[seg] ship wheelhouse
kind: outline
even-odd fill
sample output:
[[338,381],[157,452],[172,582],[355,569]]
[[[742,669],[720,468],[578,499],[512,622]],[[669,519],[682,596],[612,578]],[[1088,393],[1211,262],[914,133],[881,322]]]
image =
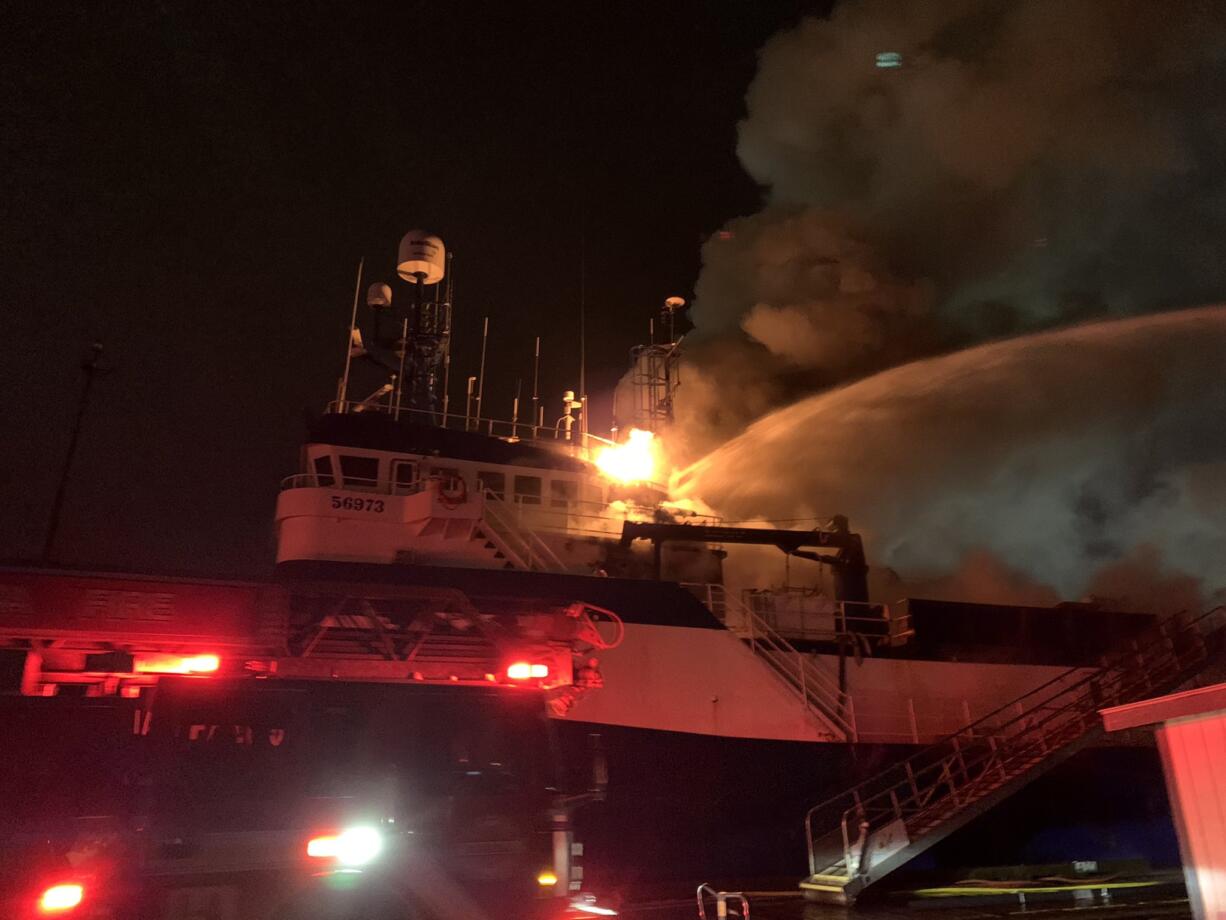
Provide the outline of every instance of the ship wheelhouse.
[[539,569],[598,574],[630,508],[620,502],[625,496],[589,463],[568,453],[565,442],[515,440],[397,420],[385,412],[327,414],[311,427],[302,454],[300,472],[283,481],[277,510],[278,562],[317,559]]

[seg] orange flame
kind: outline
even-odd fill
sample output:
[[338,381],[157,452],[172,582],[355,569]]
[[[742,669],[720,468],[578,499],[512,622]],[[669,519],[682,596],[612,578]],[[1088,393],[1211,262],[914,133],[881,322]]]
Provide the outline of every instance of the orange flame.
[[656,481],[658,468],[658,444],[652,431],[631,429],[626,441],[621,444],[604,448],[595,459],[596,467],[609,479],[625,484]]

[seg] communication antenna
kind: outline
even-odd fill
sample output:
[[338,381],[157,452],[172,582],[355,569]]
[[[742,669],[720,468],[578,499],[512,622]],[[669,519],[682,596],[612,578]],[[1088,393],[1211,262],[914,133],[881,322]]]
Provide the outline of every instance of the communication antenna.
[[666,319],[670,344],[677,342],[675,327],[676,319],[677,314],[685,307],[686,303],[683,298],[676,296],[670,296],[664,300],[663,311]]
[[472,413],[473,402],[477,379],[474,375],[467,378],[465,414],[465,422],[464,431],[470,430],[470,424]]
[[[449,402],[450,398],[449,389],[449,380],[451,364],[450,343],[450,334],[444,341],[443,378],[442,424],[445,428],[448,423]],[[448,326],[450,323],[450,313],[453,302],[454,278],[453,253],[449,250],[446,254],[447,279],[445,302],[448,319]]]
[[539,396],[539,374],[540,352],[540,336],[538,335],[535,340],[532,402],[532,435],[534,439],[538,436],[539,419],[541,410]]
[[686,305],[684,298],[673,296],[666,298],[661,308],[662,326],[667,329],[668,343],[654,342],[654,322],[651,327],[652,332],[650,344],[637,346],[631,350],[631,382],[634,395],[634,425],[641,429],[658,432],[672,423],[674,416],[674,393],[680,382],[680,341],[676,335],[676,318]]
[[451,330],[451,303],[425,302],[425,285],[437,285],[446,274],[447,260],[445,248],[440,238],[414,229],[401,238],[398,250],[397,272],[401,279],[414,285],[414,302],[403,322],[398,348],[402,368],[395,401],[395,414],[399,415],[403,393],[407,390],[410,410],[436,415],[442,407],[443,397],[441,392]]
[[352,357],[354,356],[355,334],[360,344],[360,335],[357,331],[356,323],[358,303],[364,265],[364,256],[359,261],[355,286],[349,331],[349,340],[346,347],[346,354],[343,374],[338,387],[337,400],[339,411],[343,412],[347,395]]
[[489,319],[486,315],[483,324],[482,345],[476,397],[476,428],[479,429],[482,415],[482,408],[483,388],[485,372],[486,356],[489,326]]
[[522,379],[517,378],[515,395],[513,400],[512,415],[512,438],[518,439],[518,423],[522,385]]

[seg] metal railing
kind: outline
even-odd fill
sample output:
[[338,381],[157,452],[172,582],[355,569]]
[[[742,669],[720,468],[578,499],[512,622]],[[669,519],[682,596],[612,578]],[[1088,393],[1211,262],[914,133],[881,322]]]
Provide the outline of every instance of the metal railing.
[[[589,433],[579,432],[577,416],[570,438],[566,437],[565,427],[560,417],[553,425],[534,425],[529,421],[497,419],[475,415],[416,409],[401,406],[398,411],[391,405],[380,402],[371,403],[364,401],[349,400],[341,401],[334,400],[328,404],[327,411],[336,414],[359,413],[377,413],[392,414],[417,423],[484,434],[491,436],[516,440],[545,441],[591,449],[614,444],[611,440]],[[386,395],[391,399],[393,394],[389,391]]]
[[1084,667],[1065,672],[870,779],[810,809],[804,820],[811,874],[851,878],[861,872],[859,862],[871,833],[900,821],[911,843],[1054,755],[1087,738],[1100,726],[1098,710],[1171,690],[1193,675],[1208,658],[1201,628],[1218,609],[1193,620],[1174,618],[1159,625],[1144,647],[1138,641],[1105,661],[1101,668],[1086,675]]
[[412,483],[394,486],[390,481],[347,476],[339,477],[330,474],[308,473],[299,473],[284,478],[280,484],[280,491],[302,488],[332,488],[344,490],[355,490],[385,494],[411,494],[423,489],[423,480],[416,480]]
[[897,612],[888,605],[864,602],[838,601],[804,588],[785,587],[768,589],[746,589],[741,592],[742,603],[778,632],[790,638],[817,641],[836,641],[847,638],[863,639],[869,647],[883,645],[902,645],[915,634],[909,611]]
[[746,642],[799,697],[806,707],[850,741],[856,740],[857,733],[854,703],[851,696],[839,687],[838,682],[823,671],[812,656],[798,650],[757,615],[730,596],[722,584],[682,583],[684,587],[701,600],[729,630]]
[[440,477],[430,476],[417,479],[407,483],[395,482],[388,479],[376,479],[315,473],[299,473],[284,478],[280,484],[280,491],[302,488],[328,488],[340,490],[354,490],[389,495],[409,495],[424,491],[432,481],[440,481]]
[[713,898],[716,908],[716,920],[725,920],[730,916],[738,916],[735,911],[730,911],[728,901],[734,901],[740,904],[741,911],[739,915],[742,920],[750,920],[750,907],[748,899],[743,892],[732,892],[718,891],[708,884],[705,883],[697,887],[696,896],[699,920],[708,920],[705,904],[706,896]]
[[489,489],[483,489],[483,495],[485,500],[484,521],[495,536],[507,544],[510,549],[518,555],[524,568],[548,571],[566,571],[566,566],[553,550],[532,530],[516,526],[508,511],[507,504]]

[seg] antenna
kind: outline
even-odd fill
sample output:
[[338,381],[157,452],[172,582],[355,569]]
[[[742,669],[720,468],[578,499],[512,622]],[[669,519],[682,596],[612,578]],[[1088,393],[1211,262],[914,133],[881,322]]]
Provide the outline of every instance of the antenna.
[[[448,334],[444,342],[443,376],[442,426],[447,428],[450,396],[449,391],[449,381],[451,361],[450,348],[450,335]],[[454,272],[453,265],[453,253],[449,250],[446,254],[447,280],[445,299],[445,305],[448,321],[448,327],[450,327],[450,317],[453,301]]]
[[433,419],[441,409],[442,395],[439,391],[448,353],[451,328],[450,303],[425,302],[425,285],[438,285],[446,275],[447,261],[445,248],[440,238],[414,229],[402,238],[398,247],[397,272],[402,279],[414,285],[414,301],[402,326],[399,346],[402,371],[395,401],[395,413],[398,418],[401,404],[401,395],[406,389],[410,411],[426,412]]
[[[393,415],[394,419],[398,420],[400,416],[406,358],[409,346],[409,321],[407,317],[402,321],[402,333],[399,345],[399,353],[400,359],[395,396],[395,403]],[[417,286],[419,293],[421,286],[420,281]]]
[[512,438],[518,439],[518,422],[520,402],[520,398],[522,386],[522,379],[517,378],[516,383],[516,390],[512,410]]
[[356,318],[364,264],[364,256],[360,258],[355,286],[348,340],[346,344],[346,354],[343,374],[338,389],[337,399],[339,412],[344,412],[347,395],[351,365],[354,349],[354,334],[356,330]]
[[472,415],[472,407],[477,377],[472,376],[467,377],[466,403],[465,422],[464,431],[470,430],[470,422]]
[[586,221],[585,208],[581,208],[581,232],[579,318],[579,349],[580,353],[579,376],[579,398],[584,398],[586,394],[586,313],[585,305],[586,285]]
[[532,416],[532,435],[535,440],[538,434],[538,420],[541,409],[539,402],[539,374],[540,352],[540,336],[537,335],[535,341],[532,402],[533,407]]
[[480,428],[480,423],[482,411],[483,385],[484,381],[489,324],[489,317],[485,316],[483,324],[483,329],[481,355],[477,387],[476,404],[476,416],[477,428]]
[[641,429],[659,432],[673,422],[674,394],[680,383],[680,343],[676,336],[676,316],[685,308],[685,299],[671,295],[661,306],[661,322],[667,329],[667,343],[657,344],[654,339],[654,320],[650,327],[651,335],[650,344],[635,346],[631,351],[631,383],[634,396],[634,425]]

